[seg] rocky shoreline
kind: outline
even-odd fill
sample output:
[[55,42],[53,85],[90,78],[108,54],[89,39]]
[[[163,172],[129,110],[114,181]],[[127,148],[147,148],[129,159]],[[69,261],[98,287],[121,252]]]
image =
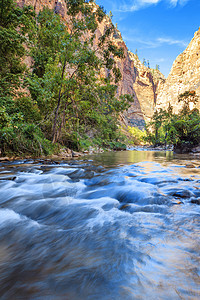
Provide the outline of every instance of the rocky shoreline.
[[109,149],[104,150],[106,149],[99,148],[89,147],[89,149],[81,152],[73,151],[72,149],[66,148],[61,149],[61,150],[58,154],[54,154],[47,156],[41,156],[37,157],[31,156],[0,156],[0,162],[13,161],[13,160],[26,159],[35,159],[54,160],[58,160],[78,158],[88,155],[98,154],[102,153],[106,151],[158,151],[172,151],[176,154],[188,154],[200,158],[200,146],[193,148],[192,148],[190,152],[184,152],[174,151],[173,147],[171,146],[166,146],[168,147],[161,146],[155,147],[148,145],[143,145],[141,146],[127,146],[126,149],[113,150]]
[[[89,147],[89,150],[86,150],[82,152],[73,151],[72,149],[66,148],[61,149],[61,150],[59,153],[46,156],[41,156],[37,157],[33,156],[25,156],[27,155],[21,156],[0,156],[0,162],[13,161],[13,160],[24,159],[36,159],[55,160],[69,159],[81,157],[87,155],[97,154],[102,153],[106,151],[101,148],[97,148]],[[109,149],[107,149],[107,151],[112,151]]]

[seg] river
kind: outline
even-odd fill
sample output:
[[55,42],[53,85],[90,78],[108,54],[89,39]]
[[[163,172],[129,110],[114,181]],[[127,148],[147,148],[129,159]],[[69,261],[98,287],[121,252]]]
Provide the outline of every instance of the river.
[[0,163],[0,299],[12,299],[115,300],[152,299],[200,299],[200,204],[200,162],[194,157],[175,155],[171,152],[137,151],[127,151],[125,152],[110,152],[69,161],[33,160],[24,160]]

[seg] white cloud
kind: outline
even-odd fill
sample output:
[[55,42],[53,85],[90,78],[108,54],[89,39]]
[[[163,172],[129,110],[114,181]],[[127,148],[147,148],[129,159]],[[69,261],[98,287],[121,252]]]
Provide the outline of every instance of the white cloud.
[[127,42],[132,42],[144,45],[145,48],[156,48],[160,47],[164,45],[176,45],[182,48],[184,48],[188,45],[188,41],[174,39],[170,37],[159,37],[151,40],[145,39],[140,38],[142,37],[135,36],[131,34],[130,36],[126,35],[123,35],[124,40]]
[[169,1],[172,7],[176,7],[177,5],[181,5],[182,6],[186,4],[186,3],[190,1],[191,0],[168,0],[168,3]]
[[170,4],[174,7],[178,4],[178,0],[170,0]]
[[[156,5],[161,2],[165,2],[172,7],[172,8],[178,6],[176,5],[180,5],[182,6],[186,4],[186,3],[191,0],[132,0],[130,1],[123,1],[118,10],[118,11],[123,12],[130,12],[137,11],[141,9],[143,9],[152,5]],[[128,4],[126,3],[128,2]]]
[[133,1],[129,1],[129,4],[123,4],[120,6],[119,11],[124,12],[136,11],[144,8],[148,6],[154,5],[158,4],[161,0],[135,0]]
[[188,43],[182,40],[178,40],[171,38],[167,38],[159,37],[161,38],[157,38],[157,42],[161,44],[176,45],[183,47],[186,47]]

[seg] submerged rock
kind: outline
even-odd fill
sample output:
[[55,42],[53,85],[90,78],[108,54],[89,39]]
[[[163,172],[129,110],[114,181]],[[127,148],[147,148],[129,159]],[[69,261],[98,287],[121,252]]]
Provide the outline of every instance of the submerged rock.
[[194,195],[190,192],[190,191],[182,189],[178,190],[174,189],[175,190],[171,190],[169,193],[169,195],[174,197],[181,198],[189,198]]
[[200,145],[196,146],[194,146],[188,143],[184,143],[174,146],[174,152],[178,154],[190,153],[193,154],[200,154]]
[[200,153],[200,145],[198,146],[193,148],[191,152],[194,153]]
[[0,180],[9,180],[13,181],[18,177],[16,176],[12,176],[10,175],[2,176],[2,178],[0,174]]
[[71,153],[72,153],[72,157],[78,157],[83,155],[83,153],[77,152],[76,152],[72,150]]
[[191,203],[195,204],[200,205],[200,199],[193,199],[192,198]]
[[119,209],[119,210],[123,210],[131,206],[128,204],[124,204],[120,206]]

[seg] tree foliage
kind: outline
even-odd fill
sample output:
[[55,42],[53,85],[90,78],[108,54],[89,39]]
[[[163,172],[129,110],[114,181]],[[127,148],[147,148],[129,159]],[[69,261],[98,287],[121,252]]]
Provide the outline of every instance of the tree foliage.
[[178,114],[173,113],[173,107],[169,104],[168,110],[163,110],[155,111],[151,122],[147,125],[148,136],[148,140],[155,145],[166,144],[173,144],[176,151],[183,152],[189,152],[192,148],[200,143],[200,114],[198,108],[192,108],[191,104],[195,104],[199,101],[195,91],[187,91],[179,95],[178,100],[180,102],[181,108]]
[[[113,44],[109,38],[115,28],[112,23],[106,28],[105,33],[101,37],[98,45],[98,49],[95,49],[95,37],[94,33],[100,21],[106,16],[102,8],[98,8],[95,12],[92,5],[87,5],[86,1],[67,1],[68,8],[69,20],[66,29],[59,16],[54,14],[51,10],[45,8],[38,16],[38,25],[36,41],[36,45],[33,51],[34,63],[34,70],[32,78],[30,80],[30,90],[33,98],[36,99],[44,117],[44,127],[53,123],[52,131],[49,127],[47,132],[52,132],[52,138],[53,143],[70,140],[70,132],[73,137],[76,131],[77,143],[83,131],[88,131],[96,126],[100,129],[101,127],[99,123],[104,123],[104,127],[109,127],[112,122],[108,116],[111,114],[116,123],[119,112],[127,108],[128,98],[123,96],[120,101],[115,97],[117,87],[111,82],[114,76],[114,82],[117,83],[121,76],[113,57],[122,57],[124,52]],[[107,70],[109,76],[102,76],[102,70]],[[53,111],[50,116],[48,111]]]
[[34,25],[34,13],[30,8],[26,7],[22,9],[18,7],[14,4],[13,0],[5,0],[1,1],[0,10],[0,105],[7,105],[8,101],[12,107],[11,98],[15,96],[21,86],[23,76],[27,66],[21,62],[26,53],[24,42],[28,45],[29,41],[29,37],[31,34],[31,30]]
[[[47,152],[43,142],[31,144],[31,140],[41,140],[42,136],[54,143],[58,142],[64,145],[78,149],[83,145],[83,140],[91,136],[95,139],[101,139],[103,144],[108,145],[110,141],[118,141],[119,136],[118,123],[118,115],[129,106],[133,98],[127,94],[117,98],[117,83],[121,78],[121,74],[117,66],[115,57],[123,58],[123,49],[115,46],[112,42],[110,37],[116,30],[111,21],[107,22],[104,34],[97,41],[96,30],[99,24],[107,17],[103,7],[95,6],[93,1],[77,0],[70,0],[66,1],[68,17],[67,25],[59,14],[45,7],[37,16],[30,7],[18,8],[12,0],[4,0],[1,5],[0,36],[0,109],[1,148],[19,152],[28,147],[18,147],[12,137],[20,136],[19,140],[30,140],[28,152]],[[26,56],[33,63],[29,70],[23,62]],[[31,123],[34,135],[27,135],[24,128],[28,128]],[[47,148],[51,148],[48,143]]]

